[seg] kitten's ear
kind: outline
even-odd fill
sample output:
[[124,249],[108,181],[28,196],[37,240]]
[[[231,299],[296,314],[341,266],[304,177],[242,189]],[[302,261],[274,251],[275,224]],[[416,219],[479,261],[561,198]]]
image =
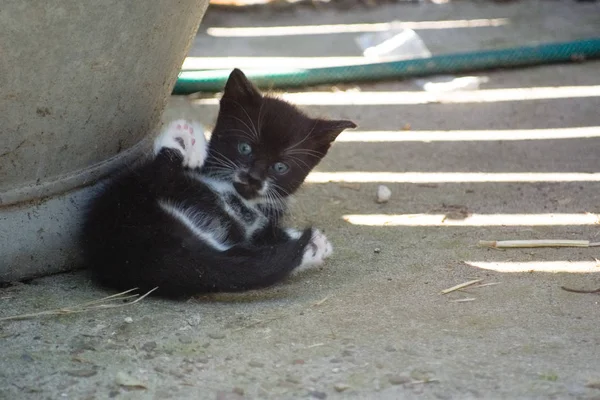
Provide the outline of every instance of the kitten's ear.
[[226,83],[222,99],[229,99],[237,101],[249,100],[253,100],[257,98],[262,98],[261,94],[254,84],[248,79],[242,71],[236,68],[231,73]]
[[358,126],[351,121],[347,120],[318,120],[318,128],[315,133],[318,135],[321,140],[327,143],[331,143],[336,139],[338,135],[346,129],[356,128]]

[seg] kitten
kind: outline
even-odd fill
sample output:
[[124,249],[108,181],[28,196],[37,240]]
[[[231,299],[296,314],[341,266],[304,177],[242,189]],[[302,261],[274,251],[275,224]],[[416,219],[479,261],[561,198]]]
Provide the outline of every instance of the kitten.
[[287,198],[298,189],[308,174],[326,154],[331,144],[344,129],[356,127],[351,121],[311,119],[294,106],[279,99],[262,95],[239,69],[231,73],[225,87],[216,124],[207,147],[201,125],[180,120],[172,122],[156,140],[153,158],[116,178],[92,203],[83,228],[83,252],[86,264],[91,268],[95,279],[105,286],[121,290],[137,287],[144,292],[158,286],[157,294],[169,297],[187,296],[208,292],[249,290],[268,286],[282,280],[291,273],[322,264],[332,251],[329,241],[319,230],[311,228],[300,231],[281,227],[286,210]]

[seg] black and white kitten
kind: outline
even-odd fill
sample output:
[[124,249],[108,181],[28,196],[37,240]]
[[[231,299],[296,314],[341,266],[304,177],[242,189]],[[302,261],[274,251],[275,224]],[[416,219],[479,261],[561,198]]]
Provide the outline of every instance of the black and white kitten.
[[186,296],[208,292],[249,290],[274,284],[294,272],[322,264],[332,251],[329,241],[319,230],[311,228],[299,231],[280,226],[286,210],[286,199],[299,188],[308,174],[326,154],[332,142],[344,129],[356,127],[351,121],[314,119],[308,117],[292,105],[279,99],[262,95],[240,70],[235,69],[226,83],[216,124],[207,147],[201,126],[181,120],[172,122],[155,141],[154,158],[116,178],[92,203],[83,230],[83,252],[86,264],[92,269],[94,278],[103,285],[121,290],[137,287],[144,292],[158,286],[157,294],[170,297]]

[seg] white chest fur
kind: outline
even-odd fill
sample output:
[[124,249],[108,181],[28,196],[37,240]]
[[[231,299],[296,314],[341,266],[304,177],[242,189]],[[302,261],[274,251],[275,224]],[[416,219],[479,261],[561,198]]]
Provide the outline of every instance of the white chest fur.
[[260,209],[260,202],[245,199],[238,194],[231,183],[212,179],[211,178],[201,177],[200,180],[204,183],[219,196],[224,211],[244,229],[247,240],[252,237],[256,231],[261,229],[268,223],[268,219]]

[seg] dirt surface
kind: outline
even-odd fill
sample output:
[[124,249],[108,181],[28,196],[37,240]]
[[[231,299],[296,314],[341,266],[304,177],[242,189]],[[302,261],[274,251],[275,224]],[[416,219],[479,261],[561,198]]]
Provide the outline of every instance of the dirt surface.
[[[307,183],[296,199],[291,224],[297,226],[314,225],[325,230],[336,251],[322,270],[305,273],[269,289],[237,295],[217,295],[178,302],[147,298],[136,304],[102,311],[0,322],[0,399],[242,399],[342,398],[373,399],[567,398],[596,399],[600,397],[599,295],[568,292],[560,288],[600,289],[600,273],[594,273],[597,248],[492,250],[476,246],[479,240],[514,239],[600,239],[593,213],[600,213],[597,200],[600,182],[577,175],[581,181],[550,182],[545,177],[536,182],[446,182],[431,175],[420,183],[384,182],[393,192],[388,204],[376,204],[375,195],[379,182]],[[576,85],[591,90],[598,84],[600,62],[589,63],[492,72],[477,93],[489,100],[497,90],[512,88],[560,87],[529,101],[517,95],[506,101],[459,101],[461,94],[446,94],[442,100],[419,104],[409,101],[423,92],[413,81],[363,85],[338,95],[362,99],[359,104],[301,106],[310,113],[352,119],[360,125],[362,141],[339,141],[316,172],[438,172],[501,173],[590,173],[599,171],[600,129],[581,138],[541,140],[459,140],[466,130],[482,130],[479,139],[498,130],[546,129],[600,126],[600,95],[576,90],[562,98],[546,94]],[[74,305],[113,294],[92,285],[85,271],[39,279],[0,289],[0,317]],[[210,126],[217,106],[206,99],[190,103],[186,98],[174,98],[164,119],[178,116],[195,117]],[[401,215],[401,225],[358,225],[345,221],[344,215]],[[410,141],[369,142],[369,131],[385,131],[411,137]],[[441,294],[441,290],[475,279],[497,284]],[[367,92],[390,92],[395,104],[368,104]],[[446,141],[420,142],[417,136],[435,130],[448,130]],[[501,272],[484,262],[502,262],[513,268],[525,262],[524,272]],[[529,214],[540,214],[543,225],[527,222]],[[547,214],[569,214],[561,225]],[[588,273],[577,273],[577,262],[586,263]],[[554,260],[551,273],[536,271]],[[443,216],[432,223],[420,214]]]

